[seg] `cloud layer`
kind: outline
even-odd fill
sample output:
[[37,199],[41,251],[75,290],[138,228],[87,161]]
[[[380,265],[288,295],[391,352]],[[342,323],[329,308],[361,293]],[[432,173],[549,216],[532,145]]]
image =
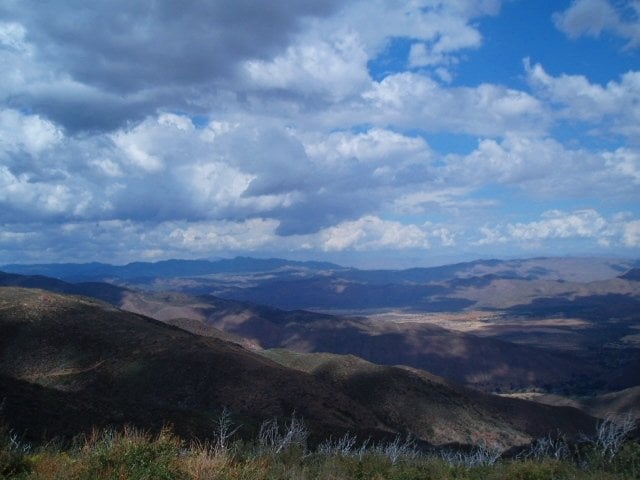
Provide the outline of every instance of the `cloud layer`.
[[[457,82],[457,68],[494,38],[484,37],[483,21],[500,21],[500,1],[325,1],[275,2],[155,2],[146,6],[128,2],[7,2],[0,7],[0,62],[7,67],[0,80],[0,262],[162,259],[172,257],[201,257],[239,253],[326,256],[339,252],[383,252],[393,262],[409,252],[414,256],[505,254],[595,252],[637,255],[640,247],[640,144],[640,70],[613,71],[604,85],[583,74],[557,72],[545,66],[545,58],[529,59],[525,47],[513,81]],[[637,1],[614,5],[604,0],[577,0],[562,11],[548,11],[542,19],[567,35],[567,44],[607,34],[625,40],[621,50],[612,50],[634,64],[639,38]]]

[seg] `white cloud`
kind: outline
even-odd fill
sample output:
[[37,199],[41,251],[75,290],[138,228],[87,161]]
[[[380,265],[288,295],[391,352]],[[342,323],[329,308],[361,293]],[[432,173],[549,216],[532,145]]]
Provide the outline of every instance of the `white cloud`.
[[598,214],[595,210],[587,209],[567,213],[557,210],[548,211],[543,214],[541,220],[536,222],[511,224],[507,228],[508,233],[513,239],[520,240],[540,240],[554,238],[584,237],[588,238],[595,237],[601,234],[607,225],[606,220]]
[[603,155],[606,160],[606,165],[621,176],[628,178],[636,185],[640,185],[640,152],[627,148],[621,147],[612,152],[606,152]]
[[604,86],[592,83],[585,77],[580,75],[562,75],[555,77],[548,74],[540,64],[531,65],[528,59],[525,59],[525,69],[529,80],[533,87],[544,97],[560,108],[558,117],[572,121],[580,121],[597,123],[602,122],[603,133],[610,131],[631,137],[639,138],[640,134],[640,111],[638,107],[640,100],[640,71],[630,71],[624,74],[619,82],[611,81]]
[[426,142],[421,137],[410,137],[394,132],[378,128],[373,128],[365,132],[355,134],[350,132],[335,132],[328,135],[324,135],[319,139],[307,142],[305,146],[308,155],[317,162],[332,164],[347,162],[354,159],[360,162],[373,163],[387,162],[391,161],[395,163],[401,159],[417,155],[424,159],[430,157],[430,149]]
[[273,245],[275,241],[275,231],[278,225],[277,221],[273,220],[256,218],[240,222],[203,222],[173,229],[168,236],[169,241],[176,248],[195,253],[208,253],[214,251],[252,251],[268,245]]
[[[483,47],[483,16],[499,13],[500,0],[372,0],[257,3],[249,12],[233,1],[202,3],[189,10],[162,1],[144,20],[145,29],[128,28],[139,20],[131,2],[97,0],[90,8],[13,2],[3,9],[0,29],[0,173],[0,223],[16,225],[4,238],[3,247],[32,231],[44,232],[30,239],[29,251],[45,250],[48,234],[53,250],[70,258],[79,254],[66,244],[83,242],[86,256],[131,249],[126,260],[245,250],[258,251],[371,252],[499,243],[503,246],[576,239],[630,247],[637,244],[636,212],[640,179],[640,157],[636,144],[640,135],[640,72],[632,71],[599,85],[580,75],[549,75],[540,64],[525,64],[528,85],[520,89],[492,83],[455,84],[457,69],[470,49]],[[615,33],[633,41],[623,28],[631,18],[602,1],[599,25],[584,1],[575,3],[556,21],[574,35]],[[606,209],[633,210],[625,219],[606,218],[591,205],[606,205]],[[568,211],[534,217],[561,199]],[[586,128],[598,136],[599,150],[585,140]],[[600,225],[593,212],[607,223],[594,233],[589,228]],[[561,140],[555,134],[568,124]],[[491,220],[508,213],[510,220]],[[406,58],[397,58],[398,44]]]
[[81,215],[87,203],[81,191],[73,191],[67,186],[57,183],[31,182],[27,176],[21,175],[15,176],[5,167],[0,165],[0,205],[4,211],[0,217],[6,220],[16,220],[20,218],[33,217],[40,219],[45,219],[49,216],[57,217],[61,215]]
[[607,218],[594,209],[584,209],[571,211],[551,210],[543,213],[538,220],[527,222],[519,222],[493,226],[485,225],[479,229],[481,237],[473,243],[477,245],[491,245],[513,243],[519,243],[523,245],[535,245],[539,247],[544,244],[551,245],[557,241],[570,241],[583,240],[590,241],[596,246],[609,248],[622,246],[631,248],[640,246],[640,222],[627,214],[617,214]]
[[444,88],[427,76],[406,72],[388,76],[380,82],[374,84],[371,90],[364,93],[363,97],[369,104],[363,116],[382,123],[392,123],[401,126],[419,125],[426,130],[464,133],[475,135],[500,136],[510,131],[543,132],[547,125],[546,113],[538,100],[525,92],[489,84],[482,84],[474,88],[466,87]]
[[[583,35],[598,37],[604,32],[609,32],[628,41],[626,48],[637,48],[640,44],[640,3],[636,0],[624,0],[614,5],[607,0],[574,0],[569,8],[563,12],[555,14],[553,18],[557,28],[572,38],[577,38]],[[624,15],[625,8],[628,15]]]
[[45,150],[53,146],[61,140],[63,135],[59,128],[51,122],[36,115],[27,115],[11,109],[0,110],[0,153],[16,152],[21,150],[25,151],[31,155],[36,156]]
[[0,22],[0,46],[5,48],[23,53],[28,52],[29,46],[25,40],[26,30],[20,23],[12,22]]
[[315,95],[335,103],[355,94],[368,85],[370,80],[367,70],[367,57],[357,35],[351,32],[345,32],[339,35],[335,33],[330,41],[315,39],[304,39],[302,44],[290,46],[285,53],[272,60],[251,60],[246,62],[245,67],[251,87],[260,89],[286,91],[289,96],[294,92],[304,96]]
[[383,250],[429,250],[435,245],[447,247],[455,246],[457,233],[447,226],[428,222],[422,224],[406,223],[383,219],[374,215],[367,215],[355,220],[342,222],[313,234],[302,236],[295,236],[290,239],[290,245],[306,245],[306,248],[314,248],[329,252],[353,251],[357,252]]
[[98,171],[105,175],[109,177],[121,177],[124,175],[122,170],[119,164],[108,158],[98,158],[90,161],[90,165],[94,166]]
[[202,163],[185,166],[179,170],[176,181],[180,183],[184,183],[186,188],[192,189],[194,200],[201,204],[202,211],[215,205],[216,209],[228,205],[238,200],[251,183],[253,177],[222,162],[212,162],[210,163]]
[[479,232],[482,236],[480,239],[475,241],[474,244],[479,246],[488,245],[492,245],[505,243],[509,240],[507,236],[501,232],[499,228],[492,228],[486,225],[479,228]]
[[618,149],[613,152],[595,152],[584,149],[569,149],[557,141],[551,138],[509,134],[501,142],[491,139],[482,139],[475,150],[466,156],[450,155],[443,174],[449,185],[463,185],[470,190],[493,184],[501,184],[515,187],[532,198],[542,198],[547,200],[563,198],[585,198],[597,191],[609,198],[622,198],[637,197],[638,154],[636,150],[629,148]]
[[429,51],[427,46],[422,43],[415,43],[411,45],[409,56],[409,65],[412,67],[418,67],[439,64],[443,62],[442,55],[436,55]]
[[189,120],[173,115],[163,114],[156,118],[151,118],[129,130],[120,130],[114,133],[110,137],[113,142],[122,153],[121,157],[129,164],[147,173],[154,173],[163,170],[166,166],[165,161],[172,163],[187,162],[191,159],[181,158],[186,152],[182,150],[191,140],[193,128],[188,128]]
[[322,239],[322,248],[327,251],[356,250],[370,250],[390,248],[396,249],[417,248],[429,248],[428,236],[421,228],[415,225],[406,225],[399,222],[383,220],[374,216],[366,216],[354,221],[344,222],[326,229],[319,234]]
[[[368,55],[372,58],[384,49],[389,39],[402,37],[415,39],[428,44],[435,53],[451,54],[462,49],[479,47],[482,38],[473,21],[477,17],[498,14],[501,2],[496,0],[484,1],[419,0],[407,2],[395,0],[370,0],[360,2],[352,2],[341,11],[335,20],[357,30],[367,48]],[[333,23],[328,23],[325,28],[329,29],[333,27]]]
[[447,178],[452,182],[460,182],[467,185],[483,186],[492,183],[525,186],[532,183],[536,184],[535,188],[543,188],[545,194],[556,190],[557,183],[571,181],[570,175],[574,173],[583,173],[590,170],[588,156],[586,160],[578,158],[584,153],[567,151],[557,142],[551,139],[514,135],[508,135],[501,142],[491,139],[480,140],[477,149],[465,156],[451,156],[445,169]]
[[624,225],[623,240],[624,245],[628,247],[640,247],[640,220],[635,220],[629,222]]

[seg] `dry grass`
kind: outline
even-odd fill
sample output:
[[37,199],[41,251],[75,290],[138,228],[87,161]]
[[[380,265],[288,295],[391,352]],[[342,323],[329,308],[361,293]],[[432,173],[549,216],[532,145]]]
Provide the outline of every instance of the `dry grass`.
[[576,480],[615,479],[636,479],[640,473],[640,445],[632,443],[625,444],[615,458],[609,459],[587,450],[578,463],[571,459],[558,459],[551,456],[507,460],[478,455],[478,451],[460,452],[452,455],[422,454],[409,447],[399,452],[393,451],[393,443],[362,448],[358,446],[331,452],[310,451],[306,449],[286,449],[275,455],[261,451],[258,443],[235,442],[227,449],[215,448],[215,443],[186,443],[166,429],[154,436],[136,429],[128,428],[121,431],[95,431],[66,449],[53,445],[47,445],[30,452],[17,453],[9,440],[8,432],[4,429],[0,440],[0,479],[45,480],[87,480],[91,479],[136,480],[150,479],[167,480],[222,480],[233,479],[256,480],[331,480],[372,479],[383,480],[454,479],[468,480],[477,479],[501,480],[518,479],[572,479]]

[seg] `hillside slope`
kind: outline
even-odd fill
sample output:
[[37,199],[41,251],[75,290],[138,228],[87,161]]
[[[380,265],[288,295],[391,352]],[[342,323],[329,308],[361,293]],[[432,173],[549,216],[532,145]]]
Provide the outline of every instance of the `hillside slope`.
[[[350,431],[362,438],[388,436],[409,431],[422,441],[442,443],[471,441],[476,438],[468,425],[478,426],[479,436],[508,446],[521,443],[541,434],[562,429],[570,433],[588,430],[594,420],[576,410],[547,407],[521,401],[496,399],[452,386],[424,372],[376,366],[355,358],[357,375],[342,383],[337,377],[291,368],[218,338],[199,336],[142,316],[119,310],[107,304],[85,298],[61,295],[41,290],[5,287],[0,289],[0,398],[4,399],[2,414],[11,427],[33,438],[71,435],[91,428],[129,424],[155,429],[170,422],[180,435],[206,437],[211,434],[216,416],[224,406],[229,407],[236,417],[255,427],[261,419],[276,416],[288,416],[294,411],[308,422],[318,438]],[[410,422],[414,406],[420,406],[420,421]],[[372,388],[386,399],[379,403],[369,394]],[[444,400],[433,404],[433,397]],[[425,415],[424,411],[433,411],[435,415]]]
[[217,329],[245,338],[263,348],[285,348],[300,352],[329,352],[341,354],[352,354],[380,364],[402,364],[426,370],[454,381],[489,391],[533,388],[562,388],[567,385],[587,382],[601,373],[598,369],[585,362],[547,350],[456,332],[428,324],[393,322],[378,322],[359,317],[336,316],[304,311],[286,311],[247,303],[221,299],[210,295],[195,297],[183,294],[169,293],[150,294],[132,291],[126,293],[121,304],[122,308],[168,322],[173,318],[188,318],[202,322]]
[[358,402],[363,404],[384,421],[395,424],[402,431],[411,433],[427,431],[432,442],[439,444],[446,443],[504,445],[527,441],[531,436],[538,437],[548,433],[548,423],[554,423],[559,430],[571,435],[587,432],[592,428],[592,420],[574,408],[557,408],[486,394],[459,386],[424,371],[402,366],[380,366],[351,355],[339,355],[322,353],[304,354],[277,349],[262,351],[263,355],[286,366],[310,373],[319,378],[329,382]]
[[[109,305],[83,298],[65,296],[34,289],[0,288],[0,371],[6,391],[0,392],[0,398],[6,398],[5,415],[12,419],[11,406],[21,402],[15,396],[29,397],[28,402],[66,406],[60,413],[78,411],[68,418],[68,432],[87,429],[94,425],[102,426],[129,422],[148,427],[170,422],[184,435],[205,435],[212,431],[212,420],[225,405],[240,416],[257,419],[272,416],[288,416],[295,410],[319,431],[350,430],[358,429],[382,432],[390,430],[364,408],[310,375],[289,369],[250,352],[235,344],[214,338],[198,336],[151,319],[119,310]],[[31,434],[45,434],[48,428],[46,416],[50,410],[39,411],[40,420],[26,420]]]

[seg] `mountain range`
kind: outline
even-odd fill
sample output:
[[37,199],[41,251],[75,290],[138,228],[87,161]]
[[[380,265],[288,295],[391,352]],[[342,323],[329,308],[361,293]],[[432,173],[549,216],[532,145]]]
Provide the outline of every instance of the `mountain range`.
[[2,414],[14,428],[40,438],[73,434],[97,426],[131,423],[153,429],[168,421],[185,437],[206,437],[222,407],[229,407],[249,431],[267,416],[303,415],[319,437],[350,431],[362,436],[382,437],[410,433],[425,444],[496,442],[506,447],[521,444],[556,428],[573,435],[593,427],[595,417],[617,408],[640,416],[637,388],[640,383],[640,278],[637,260],[570,259],[488,260],[433,268],[390,271],[364,271],[327,263],[241,258],[217,261],[173,261],[112,266],[103,264],[11,265],[0,276],[0,402],[4,398]]
[[226,406],[249,428],[263,418],[300,414],[319,438],[351,431],[362,438],[391,436],[409,432],[424,443],[491,441],[506,446],[520,444],[558,428],[572,435],[593,429],[594,419],[571,407],[552,407],[522,400],[502,398],[459,387],[428,373],[402,367],[379,367],[354,357],[328,356],[309,357],[313,367],[289,366],[286,353],[270,352],[259,354],[222,339],[197,335],[140,315],[126,312],[96,300],[19,287],[1,287],[0,292],[0,384],[4,419],[15,430],[25,432],[29,438],[71,435],[98,427],[131,424],[152,430],[170,422],[181,436],[206,437],[212,430],[217,414]]

